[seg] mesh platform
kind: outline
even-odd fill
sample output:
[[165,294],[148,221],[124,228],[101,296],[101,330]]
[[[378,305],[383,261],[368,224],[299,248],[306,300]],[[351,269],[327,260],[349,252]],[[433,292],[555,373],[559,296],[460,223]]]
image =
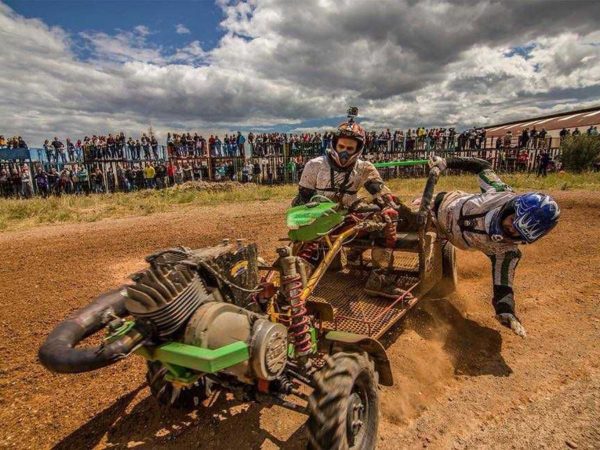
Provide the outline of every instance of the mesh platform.
[[418,256],[409,254],[396,257],[394,267],[398,272],[397,282],[398,286],[407,292],[396,300],[382,297],[370,297],[363,291],[368,277],[368,271],[361,273],[345,271],[325,274],[310,299],[317,302],[329,302],[333,308],[335,315],[335,321],[323,323],[325,329],[345,331],[379,338],[411,308],[417,300],[409,293],[418,281]]

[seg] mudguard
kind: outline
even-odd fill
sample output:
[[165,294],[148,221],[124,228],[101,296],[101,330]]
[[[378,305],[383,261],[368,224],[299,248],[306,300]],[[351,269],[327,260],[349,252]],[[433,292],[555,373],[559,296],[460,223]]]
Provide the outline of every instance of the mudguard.
[[379,375],[379,384],[386,386],[393,386],[393,377],[389,360],[384,347],[379,341],[368,336],[340,331],[330,331],[325,336],[325,344],[331,345],[332,349],[336,348],[342,351],[362,350],[366,352],[374,359],[375,367]]

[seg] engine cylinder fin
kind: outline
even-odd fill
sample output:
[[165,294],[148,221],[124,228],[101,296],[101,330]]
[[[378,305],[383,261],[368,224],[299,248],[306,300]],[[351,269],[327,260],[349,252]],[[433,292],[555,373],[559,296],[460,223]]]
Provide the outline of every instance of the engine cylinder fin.
[[189,285],[175,301],[170,302],[167,306],[156,311],[156,315],[150,314],[149,318],[159,326],[159,336],[164,338],[175,332],[179,327],[185,323],[190,316],[200,305],[203,299],[202,292],[198,285],[201,285],[200,281],[197,279]]
[[149,270],[146,275],[145,284],[158,292],[165,301],[166,302],[172,298],[172,296],[168,289],[159,281],[153,271]]
[[178,292],[173,284],[166,275],[169,272],[164,268],[160,268],[160,267],[153,271],[155,276],[162,286],[166,288],[169,296],[175,296]]
[[143,292],[150,296],[153,299],[157,306],[163,306],[167,304],[166,299],[155,289],[147,284],[147,278],[145,275],[136,285],[138,290]]
[[136,286],[127,286],[126,291],[128,297],[140,303],[145,307],[149,309],[152,308],[156,308],[156,304],[152,298],[146,293],[136,289]]
[[175,268],[177,268],[178,272],[184,280],[184,281],[189,282],[193,279],[194,275],[187,266],[181,265],[179,265]]

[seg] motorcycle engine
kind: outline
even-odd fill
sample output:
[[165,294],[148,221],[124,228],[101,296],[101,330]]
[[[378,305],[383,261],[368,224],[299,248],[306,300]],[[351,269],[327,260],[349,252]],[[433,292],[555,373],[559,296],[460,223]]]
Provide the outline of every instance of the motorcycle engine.
[[153,340],[158,342],[177,341],[213,350],[240,340],[249,345],[250,360],[223,370],[244,383],[253,383],[256,378],[272,380],[278,377],[284,369],[287,358],[287,328],[281,324],[270,322],[266,316],[252,312],[235,304],[248,297],[247,290],[255,288],[258,283],[256,247],[224,244],[220,246],[196,250],[177,248],[156,253],[147,257],[150,267],[132,276],[134,283],[126,287],[126,308],[142,326],[149,330]]

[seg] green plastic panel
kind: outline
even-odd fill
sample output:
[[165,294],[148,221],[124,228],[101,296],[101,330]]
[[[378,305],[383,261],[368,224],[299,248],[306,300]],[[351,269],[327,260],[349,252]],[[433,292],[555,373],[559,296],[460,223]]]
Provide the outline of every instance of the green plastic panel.
[[215,349],[209,349],[176,342],[167,343],[155,348],[142,347],[136,352],[147,359],[154,361],[156,360],[167,364],[174,365],[207,373],[215,373],[249,359],[249,351],[248,346],[245,342],[240,341]]
[[334,202],[313,202],[288,209],[286,213],[286,222],[289,229],[288,237],[293,241],[310,241],[326,234],[336,226],[343,222],[344,218],[344,213],[336,210],[337,204]]

